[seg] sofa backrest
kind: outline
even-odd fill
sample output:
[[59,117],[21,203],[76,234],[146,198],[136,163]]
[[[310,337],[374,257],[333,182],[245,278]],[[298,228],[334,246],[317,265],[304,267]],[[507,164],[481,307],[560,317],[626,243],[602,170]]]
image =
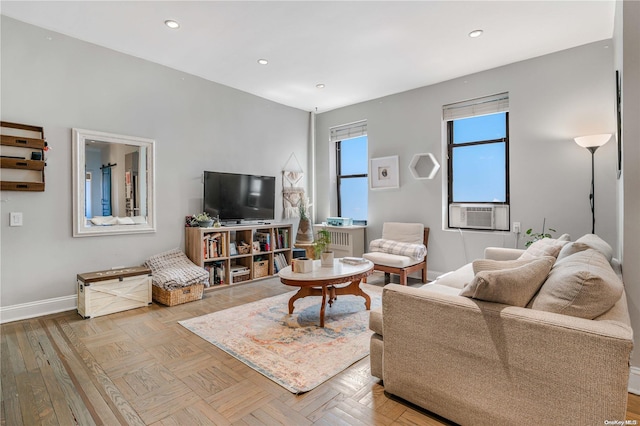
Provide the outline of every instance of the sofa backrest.
[[383,223],[382,236],[383,239],[414,244],[423,244],[424,234],[424,225],[420,223],[408,223],[386,222]]

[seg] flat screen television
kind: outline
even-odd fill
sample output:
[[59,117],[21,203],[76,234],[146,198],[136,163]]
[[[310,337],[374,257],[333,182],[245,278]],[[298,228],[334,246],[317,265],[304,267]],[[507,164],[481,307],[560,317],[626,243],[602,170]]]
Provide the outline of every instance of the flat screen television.
[[274,220],[275,216],[274,210],[275,202],[275,176],[260,176],[254,175],[205,171],[204,178],[203,210],[213,217],[218,216],[222,222],[261,221]]

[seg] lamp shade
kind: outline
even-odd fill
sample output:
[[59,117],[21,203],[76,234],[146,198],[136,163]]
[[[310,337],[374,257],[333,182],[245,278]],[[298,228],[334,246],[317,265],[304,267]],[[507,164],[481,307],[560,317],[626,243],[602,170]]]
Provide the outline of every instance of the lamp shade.
[[596,148],[601,146],[608,142],[611,138],[611,134],[596,134],[598,135],[593,135],[578,137],[575,138],[575,142],[580,146],[586,148]]

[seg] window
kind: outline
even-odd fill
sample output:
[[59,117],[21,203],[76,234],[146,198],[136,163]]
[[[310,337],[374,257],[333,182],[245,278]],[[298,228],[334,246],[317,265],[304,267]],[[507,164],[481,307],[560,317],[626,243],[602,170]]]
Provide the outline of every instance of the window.
[[[477,227],[466,224],[466,216],[459,222],[458,214],[467,215],[468,210],[459,210],[460,204],[487,204],[483,206],[474,206],[473,212],[482,211],[484,216],[492,215],[491,221],[479,227],[486,229],[508,229],[509,179],[509,127],[508,94],[503,94],[452,105],[444,106],[443,113],[447,126],[448,189],[449,227]],[[499,217],[495,217],[493,209],[495,205],[502,205]]]
[[354,222],[366,224],[367,216],[368,190],[368,141],[366,133],[366,120],[331,129],[331,139],[335,144],[336,154],[337,216],[351,218]]

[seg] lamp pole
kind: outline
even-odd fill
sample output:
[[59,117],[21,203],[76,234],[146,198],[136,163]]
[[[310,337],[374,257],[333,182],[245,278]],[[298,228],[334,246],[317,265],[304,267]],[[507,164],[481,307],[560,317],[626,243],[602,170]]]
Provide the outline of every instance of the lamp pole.
[[592,216],[592,234],[595,234],[595,187],[594,183],[595,175],[594,159],[596,150],[601,146],[608,142],[611,137],[611,134],[599,134],[597,135],[583,136],[574,138],[575,142],[580,146],[589,150],[591,154],[591,191],[589,197]]
[[591,153],[591,191],[589,196],[592,215],[592,234],[595,234],[595,190],[594,179],[595,173],[594,162],[595,152],[599,146],[592,147],[586,147]]

